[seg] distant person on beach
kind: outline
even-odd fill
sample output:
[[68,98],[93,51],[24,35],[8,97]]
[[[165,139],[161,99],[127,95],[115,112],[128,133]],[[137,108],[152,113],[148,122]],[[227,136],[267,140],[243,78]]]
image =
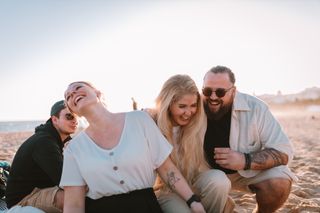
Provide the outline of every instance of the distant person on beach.
[[[65,195],[64,212],[87,213],[111,212],[124,213],[130,212],[149,213],[155,213],[162,212],[153,190],[157,172],[171,189],[177,193],[186,201],[191,198],[190,203],[194,197],[194,194],[181,174],[169,158],[172,147],[161,133],[155,123],[147,113],[140,111],[134,111],[123,113],[113,113],[108,111],[104,102],[101,92],[90,83],[81,81],[71,83],[65,92],[65,100],[70,110],[79,116],[84,116],[90,125],[71,140],[64,153],[64,164],[60,186],[64,188]],[[205,212],[201,203],[196,201],[191,203],[190,207],[193,212]]]
[[[221,185],[220,176],[224,177],[224,173],[219,170],[209,169],[204,157],[203,144],[205,129],[203,125],[206,119],[199,91],[193,79],[186,75],[174,75],[167,80],[163,85],[161,90],[156,99],[156,105],[155,109],[146,109],[154,119],[164,135],[174,148],[171,154],[171,158],[188,182],[195,190],[198,194],[198,196],[204,206],[206,211],[210,213],[223,211],[226,203],[231,186],[228,181]],[[188,205],[180,196],[173,192],[158,179],[156,187],[158,199],[163,211],[167,213],[186,213],[190,212]]]
[[295,175],[291,172],[287,165],[293,157],[293,148],[291,143],[283,131],[277,120],[273,116],[265,103],[254,97],[240,92],[236,90],[234,73],[229,68],[222,66],[216,66],[211,69],[205,74],[203,82],[202,95],[205,110],[207,117],[207,128],[204,143],[204,148],[208,164],[213,168],[223,170],[226,175],[220,180],[223,182],[231,181],[232,185],[232,189],[235,189],[256,194],[257,207],[256,212],[274,212],[281,207],[288,198],[291,188],[292,181],[296,179]]
[[6,194],[6,202],[8,207],[10,208],[16,205],[19,206],[31,206],[36,207],[46,212],[53,213],[58,213],[62,212],[63,204],[63,191],[58,187],[61,176],[63,164],[63,151],[64,143],[72,138],[69,137],[76,131],[78,123],[77,118],[66,107],[63,100],[57,102],[52,106],[50,114],[51,116],[45,123],[35,128],[35,133],[21,145],[16,153],[12,163],[7,185]]
[[137,110],[137,103],[133,97],[131,98],[132,102],[132,106],[133,110]]

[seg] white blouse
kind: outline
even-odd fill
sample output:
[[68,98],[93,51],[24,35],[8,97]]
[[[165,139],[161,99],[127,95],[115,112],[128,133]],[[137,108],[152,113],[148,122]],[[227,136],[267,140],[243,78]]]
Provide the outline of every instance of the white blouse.
[[95,144],[87,134],[83,131],[73,138],[64,152],[64,160],[63,169],[60,186],[80,186],[87,185],[89,189],[87,196],[93,199],[97,199],[106,196],[130,192],[130,191],[152,187],[154,184],[156,177],[155,169],[157,168],[165,161],[172,151],[172,147],[159,130],[155,123],[147,113],[140,111],[126,112],[124,128],[119,142],[117,146],[108,150],[102,148]]

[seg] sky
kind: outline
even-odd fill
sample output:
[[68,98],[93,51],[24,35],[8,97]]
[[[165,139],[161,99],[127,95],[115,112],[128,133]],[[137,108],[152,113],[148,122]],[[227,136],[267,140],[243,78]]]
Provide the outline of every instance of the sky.
[[314,0],[248,0],[244,1],[188,0],[151,0],[147,1],[101,0],[0,0],[0,121],[19,120],[44,120],[48,118],[51,105],[62,98],[69,83],[80,80],[90,81],[104,93],[108,109],[113,112],[128,111],[132,109],[131,96],[138,102],[138,108],[151,107],[165,80],[176,74],[189,74],[201,89],[203,76],[211,67],[218,65],[228,66],[235,74],[237,90],[251,94],[276,94],[279,90],[284,94],[296,93],[310,87],[320,87],[320,1]]

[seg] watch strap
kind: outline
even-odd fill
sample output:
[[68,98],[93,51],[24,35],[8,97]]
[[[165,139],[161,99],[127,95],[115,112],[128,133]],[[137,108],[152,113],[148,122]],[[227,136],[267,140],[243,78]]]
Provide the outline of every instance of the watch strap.
[[191,204],[194,202],[201,202],[201,201],[200,197],[195,194],[193,194],[186,202],[189,207],[191,207]]

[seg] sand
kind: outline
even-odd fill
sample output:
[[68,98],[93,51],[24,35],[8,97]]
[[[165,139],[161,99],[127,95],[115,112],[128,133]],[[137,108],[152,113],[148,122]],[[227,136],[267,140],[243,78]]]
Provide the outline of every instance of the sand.
[[[295,157],[289,166],[299,179],[299,182],[293,183],[291,192],[288,199],[281,209],[276,212],[288,213],[286,212],[295,213],[320,212],[320,147],[319,143],[320,137],[320,112],[307,112],[303,109],[294,109],[290,108],[273,109],[274,114],[281,124],[295,148]],[[255,207],[255,195],[246,194],[239,192],[233,192],[232,195],[236,203],[236,212],[242,213],[251,212]]]
[[12,162],[14,155],[17,150],[23,141],[27,138],[33,134],[33,132],[16,132],[4,133],[0,132],[0,160],[4,160],[10,162]]
[[[288,136],[295,146],[295,157],[289,166],[299,179],[299,181],[293,184],[291,193],[287,201],[278,212],[288,212],[292,213],[309,212],[320,212],[320,147],[319,143],[320,137],[320,112],[308,112],[305,107],[291,107],[293,106],[279,107],[276,106],[271,108],[274,114],[281,124]],[[20,132],[18,133],[0,133],[0,160],[6,160],[11,162],[16,150],[23,141],[33,133],[31,132]],[[255,199],[253,194],[245,194],[241,192],[232,192],[232,196],[236,203],[236,207],[235,212],[243,213],[250,212],[255,208]]]

